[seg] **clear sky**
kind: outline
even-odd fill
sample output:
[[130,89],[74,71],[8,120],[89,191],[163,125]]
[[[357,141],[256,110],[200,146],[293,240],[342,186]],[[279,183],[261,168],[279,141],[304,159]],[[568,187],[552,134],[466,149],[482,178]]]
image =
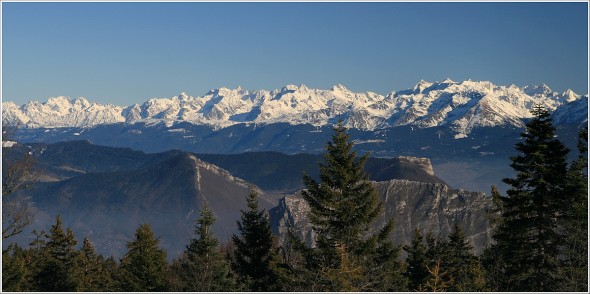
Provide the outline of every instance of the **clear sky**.
[[546,84],[559,93],[569,88],[580,94],[588,93],[588,3],[118,3],[3,3],[2,10],[2,99],[20,104],[33,100],[43,101],[56,96],[85,97],[91,101],[121,105],[140,103],[152,97],[172,97],[183,91],[192,96],[201,96],[211,89],[222,87],[252,89],[278,89],[287,84],[304,84],[309,87],[326,89],[339,82],[354,91],[371,91],[383,94],[413,87],[420,80],[441,81],[448,77],[454,80],[485,80],[502,85]]

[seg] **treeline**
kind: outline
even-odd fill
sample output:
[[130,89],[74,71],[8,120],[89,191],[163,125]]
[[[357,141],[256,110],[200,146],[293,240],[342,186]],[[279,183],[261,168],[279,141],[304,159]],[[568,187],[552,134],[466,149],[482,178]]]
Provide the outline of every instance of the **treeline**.
[[248,205],[237,224],[238,233],[227,244],[221,244],[210,229],[215,222],[215,214],[205,203],[196,222],[194,235],[182,255],[169,263],[166,251],[159,247],[159,241],[147,223],[136,230],[135,238],[127,243],[127,253],[119,260],[98,254],[90,241],[85,239],[79,247],[70,228],[64,230],[60,216],[47,232],[34,232],[36,237],[26,250],[14,244],[3,252],[3,291],[275,291],[577,291],[584,292],[588,290],[587,220],[588,216],[587,159],[587,131],[581,131],[578,147],[580,156],[572,162],[567,161],[568,149],[557,139],[548,111],[537,106],[516,150],[520,153],[511,160],[517,177],[503,180],[511,186],[505,197],[492,187],[492,196],[497,209],[488,214],[494,226],[494,241],[480,256],[476,257],[459,224],[446,239],[438,238],[424,228],[415,230],[410,244],[394,245],[390,235],[394,225],[392,219],[376,232],[369,230],[384,209],[363,168],[369,155],[357,157],[346,129],[340,124],[334,128],[334,134],[326,146],[325,163],[319,164],[320,173],[319,182],[306,175],[303,179],[307,189],[301,193],[311,208],[309,218],[317,235],[315,247],[310,248],[291,231],[282,245],[272,234],[267,212],[259,208],[256,191],[252,188],[247,198]]
[[[441,240],[428,233],[424,239],[418,229],[409,246],[386,246],[360,256],[347,251],[344,246],[336,247],[335,256],[328,256],[324,250],[306,248],[294,239],[286,246],[278,246],[276,239],[272,234],[267,214],[258,207],[257,194],[252,190],[248,197],[248,210],[244,211],[238,226],[240,234],[234,236],[231,242],[222,245],[213,235],[211,228],[215,221],[213,211],[206,205],[201,211],[195,227],[195,234],[181,256],[168,263],[166,251],[159,247],[159,242],[148,224],[141,225],[136,231],[134,239],[127,243],[127,252],[119,261],[112,257],[107,258],[97,253],[91,241],[85,237],[80,247],[71,229],[63,227],[60,215],[47,232],[35,232],[35,239],[26,250],[13,243],[3,253],[3,291],[50,292],[77,291],[93,292],[114,291],[188,291],[192,292],[223,291],[405,291],[413,290],[442,291],[487,290],[485,277],[479,259],[471,253],[471,248],[458,225],[447,240]],[[409,257],[403,262],[400,257],[401,250],[405,250]]]

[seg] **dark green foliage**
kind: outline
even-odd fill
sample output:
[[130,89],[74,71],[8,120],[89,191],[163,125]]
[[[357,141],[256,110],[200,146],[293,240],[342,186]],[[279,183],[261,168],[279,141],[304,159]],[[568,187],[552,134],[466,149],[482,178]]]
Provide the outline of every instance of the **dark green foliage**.
[[407,291],[408,284],[408,280],[404,275],[405,269],[405,265],[401,260],[400,256],[401,250],[401,246],[394,246],[392,241],[382,241],[377,247],[375,251],[370,254],[370,260],[367,261],[369,264],[366,276],[367,275],[369,279],[367,290],[389,292],[398,292]]
[[49,234],[45,236],[47,240],[45,246],[40,251],[37,257],[39,258],[38,265],[38,271],[34,275],[37,290],[40,291],[58,292],[63,291],[77,291],[79,282],[75,275],[77,268],[76,260],[77,252],[75,248],[77,242],[72,231],[69,227],[64,231],[62,225],[62,217],[58,215],[56,219],[56,224],[52,225],[49,231]]
[[252,187],[247,198],[248,210],[242,212],[241,220],[237,224],[240,235],[234,235],[232,239],[235,246],[235,252],[232,265],[235,271],[239,274],[242,283],[246,284],[251,291],[273,291],[278,290],[277,279],[277,275],[271,270],[271,265],[276,257],[273,247],[273,238],[269,221],[268,216],[265,210],[259,209],[257,192]]
[[388,238],[393,226],[391,219],[380,232],[371,234],[369,230],[382,210],[382,205],[373,186],[369,181],[364,169],[368,154],[358,158],[346,129],[340,121],[333,131],[332,139],[326,144],[325,163],[319,163],[319,182],[304,174],[304,182],[307,189],[301,192],[311,209],[310,221],[317,234],[317,249],[305,251],[307,270],[318,273],[313,291],[379,291],[404,290],[406,286],[405,279],[401,278],[403,268],[399,258],[400,248],[394,246]]
[[195,228],[195,232],[196,238],[191,239],[186,251],[189,260],[195,261],[202,256],[216,255],[219,242],[214,236],[211,227],[216,222],[216,218],[210,207],[205,203],[201,211],[200,216],[197,220],[197,224]]
[[430,231],[424,239],[419,230],[416,229],[410,245],[404,247],[408,254],[406,261],[407,267],[405,274],[409,281],[409,290],[414,291],[449,291],[458,292],[481,291],[485,290],[486,281],[483,269],[478,258],[471,253],[472,247],[466,239],[464,233],[458,225],[455,225],[453,232],[449,235],[447,241],[438,239]]
[[80,250],[75,249],[76,242],[70,228],[63,232],[61,217],[57,216],[56,224],[51,227],[50,234],[40,233],[33,231],[35,238],[28,249],[24,250],[13,244],[3,253],[4,267],[4,289],[12,291],[113,291],[113,280],[111,276],[115,271],[111,268],[106,270],[103,257],[97,254],[89,241],[85,239]]
[[579,153],[578,158],[571,163],[567,173],[566,180],[565,193],[570,199],[567,203],[566,214],[561,223],[565,231],[562,252],[563,257],[560,261],[560,291],[574,291],[583,292],[588,290],[588,256],[587,252],[588,240],[588,205],[587,144],[588,140],[587,135],[587,128],[580,131],[579,136],[578,149]]
[[447,247],[444,240],[441,240],[435,237],[433,233],[430,231],[425,235],[426,250],[425,257],[426,255],[427,267],[431,270],[440,259],[444,258],[447,254]]
[[506,197],[500,196],[502,217],[494,234],[495,244],[490,250],[494,250],[502,265],[499,291],[556,291],[559,278],[557,272],[558,267],[559,245],[563,239],[563,230],[559,229],[560,218],[564,217],[567,204],[571,199],[564,192],[564,181],[567,170],[566,158],[568,150],[555,136],[555,131],[548,111],[540,106],[532,111],[535,117],[526,125],[526,130],[522,135],[523,141],[514,146],[520,155],[512,157],[511,167],[516,171],[516,178],[503,179],[510,187]]
[[335,248],[340,245],[344,245],[349,251],[354,252],[362,247],[362,239],[382,209],[382,205],[364,170],[364,165],[368,157],[368,153],[357,160],[356,152],[352,150],[353,145],[345,127],[340,123],[335,128],[331,141],[327,143],[324,157],[326,164],[320,163],[320,183],[305,174],[304,182],[307,189],[302,192],[303,197],[311,207],[310,220],[318,234],[318,246],[322,248]]
[[121,275],[119,279],[119,283],[121,290],[126,291],[142,292],[153,291],[168,291],[168,283],[166,279],[167,263],[166,256],[166,252],[158,247],[159,242],[159,238],[155,238],[153,233],[149,224],[143,224],[137,230],[135,234],[135,239],[127,244],[128,251],[121,261]]
[[483,274],[483,270],[478,260],[472,253],[472,247],[465,238],[463,230],[456,224],[454,230],[449,237],[445,252],[447,256],[443,256],[443,267],[450,278],[448,285],[448,290],[453,292],[482,291],[485,289],[485,279]]
[[415,291],[419,289],[419,287],[425,283],[429,275],[428,268],[428,262],[426,254],[427,249],[424,243],[422,234],[419,229],[415,229],[410,245],[403,246],[408,255],[406,261],[407,266],[404,274],[408,279],[408,289],[411,291]]
[[97,254],[95,248],[88,238],[84,238],[83,243],[77,258],[78,263],[77,266],[77,279],[79,280],[77,291],[91,292],[110,291],[115,291],[115,283],[113,276],[116,271],[116,268],[108,268],[107,262],[102,255]]
[[306,248],[304,243],[297,237],[293,233],[291,229],[288,229],[286,241],[278,249],[277,255],[278,259],[271,266],[277,277],[281,286],[281,291],[301,292],[318,290],[317,283],[317,273],[311,269],[308,263],[313,259],[313,250]]
[[222,253],[219,247],[219,241],[215,238],[211,227],[217,219],[209,206],[205,204],[202,209],[195,228],[195,238],[191,239],[189,244],[185,252],[184,258],[175,261],[173,265],[174,271],[180,275],[180,286],[173,290],[198,292],[221,291],[226,291],[234,289],[234,282],[231,274],[229,262]]
[[12,292],[33,291],[32,284],[32,266],[33,262],[30,254],[21,248],[16,244],[11,244],[7,249],[2,252],[2,292]]

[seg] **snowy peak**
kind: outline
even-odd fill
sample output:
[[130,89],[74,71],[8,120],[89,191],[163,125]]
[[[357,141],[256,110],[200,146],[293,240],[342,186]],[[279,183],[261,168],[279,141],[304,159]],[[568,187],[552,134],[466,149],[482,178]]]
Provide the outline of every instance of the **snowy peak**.
[[488,81],[473,81],[453,82],[451,79],[433,83],[422,81],[410,91],[402,91],[389,96],[393,103],[393,113],[387,123],[394,126],[405,125],[415,125],[421,127],[448,126],[454,130],[457,138],[465,137],[475,128],[480,127],[504,125],[523,126],[522,119],[531,117],[530,110],[533,104],[539,103],[552,111],[569,99],[575,100],[579,98],[577,94],[568,92],[567,97],[552,91],[545,85],[520,88],[516,86],[498,86]]
[[[405,125],[421,127],[447,126],[454,130],[457,138],[465,137],[476,127],[506,125],[523,126],[522,119],[531,117],[530,110],[534,103],[539,103],[552,111],[563,105],[580,100],[580,96],[570,90],[560,94],[553,91],[546,85],[519,87],[514,85],[499,86],[487,81],[468,81],[456,82],[449,78],[439,82],[430,82],[422,80],[411,89],[391,93],[385,96],[370,92],[353,92],[340,83],[328,89],[311,89],[304,85],[286,85],[280,89],[251,91],[240,88],[232,89],[224,87],[211,90],[201,97],[193,97],[184,92],[171,98],[153,98],[143,103],[125,107],[92,103],[81,97],[74,99],[62,96],[50,98],[44,103],[33,101],[19,107],[11,102],[3,102],[3,123],[33,128],[90,127],[101,124],[128,123],[165,124],[169,126],[179,122],[207,125],[219,129],[239,123],[249,123],[266,124],[277,123],[324,125],[333,124],[343,118],[347,127],[369,130]],[[570,112],[580,109],[570,107]]]
[[337,85],[332,86],[331,91],[334,92],[350,92],[344,85],[340,84],[335,84]]
[[419,94],[424,92],[423,91],[433,85],[431,84],[433,83],[428,82],[424,80],[421,80],[413,89],[415,94]]
[[54,128],[57,127],[90,127],[101,124],[110,124],[126,121],[121,115],[123,108],[111,105],[104,105],[90,102],[84,98],[80,97],[73,99],[62,96],[50,98],[44,103],[32,101],[20,107],[16,107],[15,103],[7,102],[3,102],[3,123],[10,125],[24,125],[31,128],[46,127]]
[[588,95],[584,95],[578,99],[564,104],[559,107],[554,111],[552,115],[555,124],[565,124],[580,123],[587,125],[588,121]]
[[580,99],[580,95],[579,95],[575,93],[570,89],[569,89],[565,91],[565,92],[561,94],[561,98],[567,102],[572,102],[576,100]]
[[539,85],[528,85],[524,87],[523,86],[523,90],[527,95],[531,96],[540,95],[549,95],[553,92],[547,85],[543,84]]

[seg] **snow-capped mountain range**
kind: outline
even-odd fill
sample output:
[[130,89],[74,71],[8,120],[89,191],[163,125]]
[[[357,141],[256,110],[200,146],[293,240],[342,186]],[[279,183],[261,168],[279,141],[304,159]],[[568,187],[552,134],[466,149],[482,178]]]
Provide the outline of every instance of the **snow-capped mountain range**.
[[12,102],[2,102],[3,125],[19,125],[30,128],[91,127],[98,125],[121,123],[133,124],[141,122],[149,124],[164,123],[169,126],[182,122],[205,125],[220,129],[239,123],[269,124],[273,123],[306,124],[321,126],[334,123],[342,118],[347,126],[363,130],[373,130],[396,126],[409,125],[424,128],[438,126],[448,126],[455,132],[457,138],[464,137],[476,127],[508,125],[523,127],[522,119],[531,117],[530,110],[535,103],[543,105],[551,111],[561,108],[557,119],[570,120],[574,111],[576,115],[587,117],[587,95],[581,96],[569,90],[561,94],[553,91],[547,85],[519,87],[515,86],[499,86],[486,81],[470,81],[457,82],[447,79],[441,82],[420,81],[413,89],[390,93],[384,96],[372,92],[356,93],[339,84],[327,90],[309,88],[304,85],[288,85],[279,90],[261,90],[251,91],[240,88],[234,89],[222,88],[210,91],[202,97],[192,97],[185,93],[169,98],[153,98],[144,103],[126,106],[105,105],[91,102],[81,97],[74,99],[62,96],[48,99],[45,103],[34,101],[19,106]]

